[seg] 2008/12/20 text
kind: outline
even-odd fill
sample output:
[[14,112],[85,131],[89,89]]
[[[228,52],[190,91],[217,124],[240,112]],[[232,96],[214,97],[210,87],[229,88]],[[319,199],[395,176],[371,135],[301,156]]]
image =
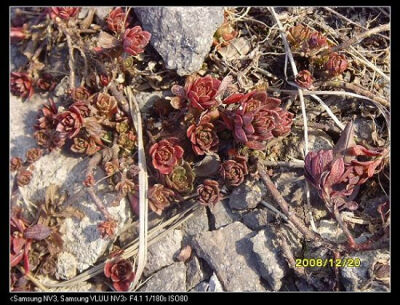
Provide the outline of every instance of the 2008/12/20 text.
[[295,262],[295,267],[360,267],[361,265],[361,260],[358,258],[340,258],[336,259],[332,258],[328,259],[329,258],[322,259],[324,258],[297,258]]

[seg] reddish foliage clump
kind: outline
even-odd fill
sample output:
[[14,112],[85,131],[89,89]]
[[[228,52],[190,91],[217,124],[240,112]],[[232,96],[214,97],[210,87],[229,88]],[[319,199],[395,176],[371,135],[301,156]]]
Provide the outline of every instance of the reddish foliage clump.
[[295,80],[297,84],[305,88],[310,89],[313,83],[313,79],[310,71],[306,70],[301,70],[296,76],[296,80]]
[[54,20],[57,16],[58,17],[65,20],[71,19],[70,18],[75,16],[79,13],[80,9],[80,7],[51,7],[49,10],[50,17]]
[[135,276],[135,274],[133,270],[133,266],[131,262],[125,259],[123,259],[119,256],[117,256],[107,261],[106,262],[104,268],[104,275],[112,280],[114,289],[117,291],[128,291],[131,284]]
[[71,139],[72,138],[76,136],[79,132],[83,124],[83,118],[80,111],[78,107],[74,106],[70,106],[68,110],[61,113],[57,115],[56,119],[58,122],[56,129],[59,133],[63,134],[69,138]]
[[29,99],[32,95],[34,92],[33,83],[31,77],[26,73],[15,72],[11,72],[11,81],[10,79],[11,87],[11,93],[15,96],[21,97],[24,100]]
[[199,200],[199,201],[202,205],[211,206],[215,206],[215,205],[221,198],[220,194],[219,185],[217,181],[209,179],[205,179],[202,184],[200,184],[197,188],[197,192]]
[[216,94],[221,83],[222,82],[214,78],[210,75],[206,75],[208,76],[198,78],[192,81],[189,77],[188,80],[185,84],[185,92],[187,97],[190,102],[191,106],[200,110],[208,109],[217,104],[217,102],[215,99]]
[[157,143],[153,144],[150,148],[149,153],[152,158],[152,163],[155,169],[156,169],[162,174],[166,175],[171,173],[174,167],[183,156],[184,151],[182,147],[178,145],[178,140],[175,138],[170,138],[162,140]]
[[227,185],[236,187],[237,186],[238,186],[243,182],[245,177],[248,173],[247,162],[246,158],[242,156],[237,156],[236,155],[235,160],[227,160],[223,162],[220,168],[220,174],[227,184]]
[[216,131],[214,129],[214,125],[210,123],[203,123],[198,125],[192,124],[187,130],[187,136],[190,140],[192,144],[193,151],[198,155],[203,155],[207,152],[216,151],[218,147],[219,141]]
[[127,19],[126,14],[122,8],[120,7],[116,7],[118,8],[113,9],[110,13],[106,20],[108,28],[112,31],[118,33],[119,33],[129,25],[129,21]]
[[329,58],[325,66],[326,69],[331,76],[335,76],[340,74],[344,72],[347,69],[348,63],[344,54],[340,55],[338,53],[334,52],[330,54],[329,53]]
[[174,191],[168,188],[161,184],[155,184],[149,189],[148,196],[149,202],[149,206],[156,214],[161,215],[163,210],[170,205],[172,201],[176,199],[176,196]]
[[134,56],[144,52],[144,49],[150,41],[151,35],[149,32],[145,31],[144,32],[140,26],[136,26],[134,27],[126,30],[123,37],[123,47],[125,52],[130,54]]

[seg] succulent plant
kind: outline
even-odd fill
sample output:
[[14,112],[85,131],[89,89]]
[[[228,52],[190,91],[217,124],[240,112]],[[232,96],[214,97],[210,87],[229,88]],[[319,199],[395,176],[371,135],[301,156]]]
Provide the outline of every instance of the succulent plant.
[[90,99],[98,111],[100,115],[105,116],[109,118],[111,118],[111,116],[117,112],[117,102],[115,98],[105,93],[100,93],[100,92],[90,98],[92,99]]
[[23,186],[27,185],[31,182],[32,176],[32,172],[26,169],[22,168],[17,172],[17,176],[16,177],[18,186]]
[[135,276],[135,274],[133,270],[133,266],[131,262],[125,259],[123,259],[119,256],[113,258],[106,261],[104,268],[104,275],[112,280],[113,286],[116,291],[128,291],[131,284]]
[[169,138],[160,141],[154,144],[150,147],[149,154],[151,155],[153,167],[158,170],[162,174],[170,174],[175,166],[179,163],[177,162],[182,159],[184,152],[183,148],[178,145],[178,140],[175,138]]
[[334,52],[329,54],[329,57],[327,62],[325,66],[326,69],[331,76],[336,76],[342,73],[347,69],[348,63],[344,54],[340,55],[338,53]]
[[10,171],[16,171],[21,168],[23,162],[21,158],[17,157],[12,157],[10,161]]
[[296,75],[296,79],[295,80],[298,85],[308,89],[310,89],[313,83],[313,79],[310,71],[306,70],[302,70]]
[[27,162],[32,163],[36,161],[42,156],[43,152],[40,148],[30,148],[26,153],[26,158]]
[[204,205],[213,207],[221,198],[219,186],[218,182],[214,180],[209,179],[205,179],[202,184],[200,184],[197,188],[198,199],[201,204]]
[[75,88],[72,88],[70,92],[70,94],[73,100],[76,101],[86,101],[91,95],[90,91],[85,87],[79,87]]
[[194,187],[194,183],[195,175],[191,167],[188,162],[183,162],[182,165],[176,165],[173,169],[171,173],[166,176],[166,182],[169,187],[174,190],[181,194],[188,194],[192,191]]
[[161,184],[155,184],[149,189],[148,196],[149,202],[149,206],[156,214],[161,215],[163,210],[170,205],[172,201],[176,199],[176,196],[174,191],[168,188]]
[[124,11],[121,7],[116,7],[118,8],[113,9],[110,13],[106,20],[108,28],[112,31],[118,33],[119,33],[124,29],[128,27],[129,23],[128,19],[125,12]]
[[97,227],[102,237],[103,238],[107,237],[111,237],[115,234],[115,230],[117,226],[117,224],[115,220],[111,219],[99,223]]
[[34,91],[32,78],[26,73],[18,72],[11,72],[10,82],[11,84],[11,93],[15,96],[21,97],[24,100],[28,99],[33,95]]
[[80,111],[78,107],[74,106],[70,106],[68,110],[58,114],[56,117],[57,122],[58,121],[56,129],[59,133],[63,134],[70,139],[76,136],[79,132],[83,124],[83,118]]
[[233,159],[224,161],[221,165],[220,170],[220,174],[221,176],[225,181],[228,186],[238,186],[242,183],[243,183],[245,177],[248,173],[247,162],[246,158],[242,156],[236,156],[234,161]]
[[219,141],[218,137],[213,124],[209,123],[203,123],[198,125],[192,124],[187,130],[187,136],[190,140],[192,144],[193,151],[198,155],[203,155],[207,152],[216,151],[218,147]]
[[125,30],[123,37],[123,48],[125,52],[135,56],[139,54],[144,52],[144,48],[146,47],[149,42],[151,38],[151,34],[147,31],[143,31],[141,27],[139,26],[135,26],[135,27]]
[[79,13],[80,9],[80,7],[51,7],[49,10],[50,17],[53,19],[54,19],[57,17],[62,18],[60,19],[66,20],[70,19],[70,18],[75,16]]
[[217,104],[217,102],[215,99],[218,89],[221,83],[222,82],[214,78],[210,75],[206,75],[208,76],[196,78],[194,79],[188,78],[185,84],[185,91],[186,95],[190,102],[191,106],[200,110],[208,109]]

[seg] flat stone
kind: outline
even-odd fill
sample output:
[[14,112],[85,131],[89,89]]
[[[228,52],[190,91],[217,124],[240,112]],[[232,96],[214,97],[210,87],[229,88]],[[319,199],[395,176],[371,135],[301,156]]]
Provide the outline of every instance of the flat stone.
[[209,52],[212,44],[214,34],[217,29],[223,22],[223,7],[134,7],[135,13],[141,21],[143,29],[152,34],[151,43],[163,59],[167,69],[176,69],[180,76],[192,74],[200,69],[206,56]]
[[319,234],[325,239],[327,239],[333,242],[339,243],[343,243],[347,240],[346,236],[343,231],[335,220],[331,219],[329,220],[321,220],[318,227]]
[[[373,281],[373,267],[377,261],[383,261],[390,262],[390,255],[389,251],[385,250],[370,250],[372,251],[355,252],[350,254],[343,257],[343,259],[348,258],[356,259],[356,258],[360,259],[361,263],[360,267],[344,267],[340,268],[342,278],[342,282],[345,287],[346,291],[359,291],[365,286],[368,281]],[[384,289],[381,285],[376,285],[376,282],[375,285],[370,285],[369,290],[373,291],[374,286],[377,291]],[[386,287],[386,291],[388,291],[388,287]]]
[[191,243],[198,256],[204,259],[211,268],[215,271],[216,275],[226,291],[264,291],[266,290],[262,284],[257,273],[256,258],[252,252],[252,245],[249,239],[254,234],[247,227],[240,222],[235,222],[220,229],[213,231],[200,233],[192,239]]
[[194,236],[195,235],[201,232],[208,231],[209,229],[209,224],[208,219],[207,212],[205,207],[201,207],[196,211],[194,212],[193,216],[183,223],[185,224],[182,225],[182,229],[184,233],[184,239],[187,240]]
[[206,281],[202,281],[193,288],[188,291],[191,292],[204,292],[208,291],[209,287],[209,283]]
[[163,97],[170,96],[172,95],[170,91],[154,91],[150,92],[140,92],[136,93],[135,97],[138,104],[143,113],[144,113],[148,112],[151,107],[153,106],[154,102],[158,100]]
[[233,190],[230,196],[229,201],[230,208],[239,210],[255,208],[259,204],[262,199],[262,190],[258,183],[250,180],[246,180],[246,181]]
[[[21,194],[26,200],[34,203],[43,201],[46,189],[50,184],[54,184],[60,187],[60,192],[68,191],[68,198],[74,198],[71,204],[86,215],[81,219],[71,218],[66,218],[60,228],[64,242],[63,249],[76,257],[78,273],[95,264],[97,260],[112,243],[112,239],[106,238],[102,238],[96,226],[105,219],[90,197],[84,189],[82,182],[85,178],[85,174],[88,160],[81,157],[71,157],[54,150],[50,153],[41,157],[34,165],[35,166],[30,184],[20,188]],[[115,199],[116,193],[110,193],[105,187],[107,182],[101,182],[96,187],[96,193],[99,198],[107,208],[110,213],[117,221],[117,227],[115,231],[116,236],[131,216],[130,205],[126,197],[121,201],[119,206],[114,207],[110,206],[111,202]],[[98,170],[95,175],[96,182],[105,175],[102,170]]]
[[146,277],[155,272],[166,266],[173,264],[175,255],[180,252],[183,235],[181,230],[171,230],[165,237],[148,247],[148,252],[147,256],[148,262],[144,269],[144,274]]
[[96,7],[95,14],[99,19],[104,20],[112,10],[114,8],[112,7]]
[[38,112],[47,101],[36,94],[34,94],[31,99],[24,102],[19,98],[18,98],[10,94],[10,155],[13,157],[19,157],[25,160],[25,154],[30,148],[37,147],[35,139],[33,137],[34,129],[33,127],[37,119]]
[[166,267],[152,275],[152,277],[138,290],[144,292],[182,292],[186,291],[186,268],[184,262],[178,262]]
[[233,213],[228,204],[226,200],[225,200],[216,204],[211,210],[212,215],[215,228],[216,229],[218,229],[239,219],[241,217],[238,215]]
[[58,255],[57,259],[57,263],[55,277],[59,280],[68,280],[76,276],[77,272],[77,264],[75,256],[67,252],[63,251]]
[[214,272],[210,279],[209,284],[208,291],[213,292],[222,292],[224,291],[222,285],[218,279],[218,278]]
[[250,239],[253,244],[253,250],[256,255],[257,259],[257,263],[259,274],[266,280],[267,280],[273,290],[276,291],[280,290],[282,284],[282,280],[286,273],[288,269],[287,264],[283,258],[282,254],[280,252],[280,246],[274,243],[277,238],[274,232],[268,228],[267,229],[260,231],[257,235]]
[[274,217],[266,208],[257,208],[243,215],[242,220],[243,223],[252,230],[256,231],[264,227],[275,218]]
[[186,286],[187,290],[189,290],[193,288],[201,282],[210,278],[212,272],[209,268],[205,268],[197,256],[193,255],[187,264],[186,279]]

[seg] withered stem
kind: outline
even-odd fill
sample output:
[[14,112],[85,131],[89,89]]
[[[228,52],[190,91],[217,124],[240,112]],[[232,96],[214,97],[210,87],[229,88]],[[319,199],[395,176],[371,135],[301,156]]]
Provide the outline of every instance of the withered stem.
[[113,219],[112,215],[110,214],[102,202],[95,193],[93,187],[90,187],[86,189],[99,210],[107,220],[109,220]]
[[297,217],[293,211],[290,211],[290,207],[286,201],[282,196],[273,183],[269,176],[266,172],[264,167],[260,161],[257,164],[258,172],[267,188],[270,193],[280,207],[282,211],[288,218],[304,236],[308,240],[315,240],[319,237],[313,232],[309,230],[301,220]]

